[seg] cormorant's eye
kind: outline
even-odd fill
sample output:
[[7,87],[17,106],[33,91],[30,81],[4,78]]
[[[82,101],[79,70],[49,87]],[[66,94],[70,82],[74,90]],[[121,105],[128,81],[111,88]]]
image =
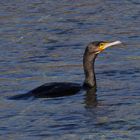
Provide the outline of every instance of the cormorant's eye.
[[102,47],[104,46],[104,43],[100,43],[99,46]]
[[100,43],[99,46],[100,50],[104,50],[104,47],[105,43]]

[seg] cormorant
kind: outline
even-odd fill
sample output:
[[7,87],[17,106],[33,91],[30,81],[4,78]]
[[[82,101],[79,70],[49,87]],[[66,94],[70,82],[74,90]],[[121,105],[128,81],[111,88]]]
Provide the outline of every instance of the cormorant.
[[60,82],[47,83],[32,90],[27,93],[19,95],[16,95],[10,98],[11,99],[26,99],[30,97],[41,98],[49,98],[65,96],[73,95],[80,91],[81,90],[86,90],[88,93],[88,90],[91,94],[92,88],[95,93],[96,85],[96,79],[94,69],[94,63],[96,58],[98,54],[107,48],[116,45],[121,44],[121,42],[119,41],[112,42],[102,41],[95,41],[90,43],[89,43],[86,48],[83,57],[83,66],[85,75],[85,79],[83,84],[81,86],[81,84],[66,82]]

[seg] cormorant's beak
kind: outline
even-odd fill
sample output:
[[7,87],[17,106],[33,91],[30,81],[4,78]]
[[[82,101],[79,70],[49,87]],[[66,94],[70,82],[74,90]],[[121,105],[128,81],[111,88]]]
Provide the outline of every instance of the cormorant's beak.
[[113,42],[109,42],[101,43],[101,45],[99,45],[97,54],[101,52],[107,48],[113,46],[123,43],[120,41],[115,41]]

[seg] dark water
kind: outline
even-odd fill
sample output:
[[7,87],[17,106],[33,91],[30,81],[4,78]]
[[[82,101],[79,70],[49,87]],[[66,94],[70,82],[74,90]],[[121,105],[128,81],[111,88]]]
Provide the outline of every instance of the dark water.
[[[79,0],[75,1],[64,0],[60,1],[56,0],[50,0],[46,1],[40,0],[5,0],[0,2],[0,80],[1,85],[0,96],[0,139],[3,140],[7,139],[12,140],[27,140],[31,139],[38,140],[51,140],[55,139],[66,140],[70,139],[79,140],[94,140],[98,139],[105,140],[112,139],[120,140],[129,139],[138,140],[140,136],[140,47],[140,0],[125,0],[121,1],[109,0]],[[96,40],[120,40],[126,45],[119,47],[115,47],[107,50],[100,55],[96,61],[96,74],[98,86],[96,105],[94,104],[95,96],[86,97],[85,93],[78,94],[73,96],[51,99],[25,100],[21,101],[8,100],[7,97],[24,93],[44,83],[56,81],[61,81],[82,83],[84,77],[82,67],[82,57],[85,47],[89,42]]]

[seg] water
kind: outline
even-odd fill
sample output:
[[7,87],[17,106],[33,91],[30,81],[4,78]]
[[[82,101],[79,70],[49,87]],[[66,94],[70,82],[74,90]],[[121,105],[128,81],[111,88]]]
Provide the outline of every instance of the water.
[[[130,139],[137,140],[140,136],[140,105],[139,101],[140,97],[140,88],[139,84],[140,80],[140,47],[139,43],[140,37],[140,30],[139,26],[140,20],[140,4],[139,0],[135,0],[113,1],[109,0],[105,1],[101,0],[73,1],[64,0],[60,1],[56,0],[50,0],[46,1],[38,0],[23,0],[19,1],[15,0],[13,1],[5,0],[0,2],[0,60],[1,64],[0,73],[0,81],[1,85],[0,96],[0,139],[21,140],[29,139],[40,140],[50,140],[59,139],[64,140],[68,139],[83,140],[102,139],[100,140],[115,139],[119,140],[124,139]],[[78,94],[73,96],[53,99],[23,100],[8,100],[7,97],[24,93],[38,86],[48,82],[61,81],[81,83],[84,79],[82,67],[82,57],[85,47],[89,42],[96,40],[121,40],[125,46],[115,47],[111,48],[100,54],[96,61],[96,73],[98,88],[96,102],[94,96],[86,97],[85,93]]]

